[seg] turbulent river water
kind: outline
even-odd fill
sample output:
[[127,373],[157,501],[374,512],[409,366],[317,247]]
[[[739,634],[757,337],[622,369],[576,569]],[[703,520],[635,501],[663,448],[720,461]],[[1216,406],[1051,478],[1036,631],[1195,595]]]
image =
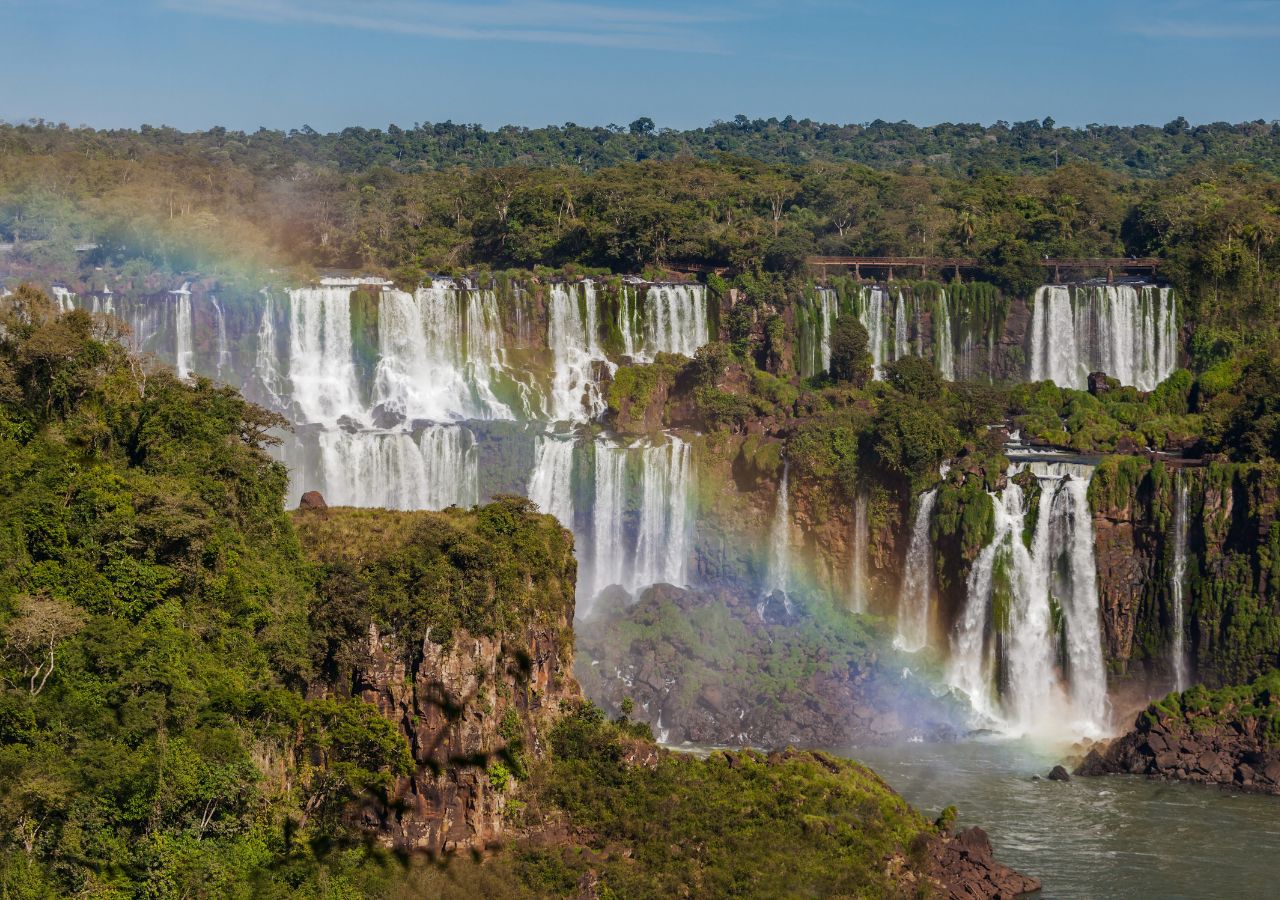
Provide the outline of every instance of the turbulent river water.
[[950,803],[959,808],[959,825],[979,825],[989,833],[999,860],[1043,881],[1042,898],[1258,898],[1280,896],[1280,798],[1236,793],[1198,785],[1163,783],[1136,777],[1073,778],[1069,783],[1031,780],[1033,775],[1043,776],[1062,759],[1061,753],[1020,740],[993,739],[948,744],[925,744],[842,751],[870,766],[920,811],[932,818]]

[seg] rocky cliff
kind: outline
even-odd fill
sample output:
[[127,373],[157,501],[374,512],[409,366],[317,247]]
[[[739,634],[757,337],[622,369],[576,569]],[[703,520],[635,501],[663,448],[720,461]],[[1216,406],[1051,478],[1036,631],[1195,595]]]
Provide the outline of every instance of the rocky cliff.
[[1280,673],[1272,673],[1247,686],[1210,692],[1200,687],[1180,694],[1173,694],[1149,707],[1137,717],[1132,729],[1106,746],[1093,749],[1077,770],[1079,775],[1132,774],[1232,787],[1251,792],[1280,794]]
[[356,696],[372,704],[404,734],[415,764],[413,774],[399,778],[384,802],[367,802],[359,812],[359,822],[391,847],[435,853],[488,849],[509,835],[508,800],[513,783],[528,778],[531,765],[545,752],[548,732],[566,707],[581,700],[572,673],[575,564],[571,538],[548,517],[528,515],[523,501],[510,500],[476,516],[462,513],[406,513],[341,509],[299,511],[294,518],[304,545],[323,567],[319,590],[329,608],[350,603],[341,620],[346,632],[330,649],[327,677],[312,687],[312,693]]

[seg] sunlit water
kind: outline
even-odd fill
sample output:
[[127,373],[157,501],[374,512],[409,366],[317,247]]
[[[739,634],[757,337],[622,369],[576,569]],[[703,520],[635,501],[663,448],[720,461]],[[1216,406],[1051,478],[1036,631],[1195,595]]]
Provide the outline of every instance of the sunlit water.
[[994,739],[946,745],[915,744],[890,748],[866,748],[844,752],[868,765],[930,819],[951,803],[959,809],[958,825],[981,825],[990,836],[999,860],[1044,882],[1043,898],[1280,898],[1280,797],[1249,795],[1198,785],[1162,783],[1138,777],[1073,778],[1069,783],[1031,780],[1033,775],[1044,776],[1062,755],[1021,741]]

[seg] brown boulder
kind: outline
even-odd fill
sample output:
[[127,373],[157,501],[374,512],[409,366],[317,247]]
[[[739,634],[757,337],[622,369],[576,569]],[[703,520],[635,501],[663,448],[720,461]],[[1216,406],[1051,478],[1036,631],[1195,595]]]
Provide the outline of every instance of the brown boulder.
[[326,510],[328,505],[319,491],[307,491],[301,497],[299,507],[300,510]]

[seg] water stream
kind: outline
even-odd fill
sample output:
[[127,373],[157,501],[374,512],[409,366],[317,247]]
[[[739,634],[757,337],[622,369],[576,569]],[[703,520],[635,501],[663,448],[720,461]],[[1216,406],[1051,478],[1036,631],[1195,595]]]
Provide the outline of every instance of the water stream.
[[1274,898],[1280,855],[1280,797],[1241,794],[1198,785],[1166,783],[1130,776],[1073,779],[1068,783],[1032,780],[1063,760],[1061,750],[1020,740],[992,739],[951,744],[920,744],[841,751],[867,764],[927,817],[934,818],[948,805],[958,806],[960,826],[979,825],[990,834],[998,860],[1042,880],[1045,900],[1106,900],[1110,898]]

